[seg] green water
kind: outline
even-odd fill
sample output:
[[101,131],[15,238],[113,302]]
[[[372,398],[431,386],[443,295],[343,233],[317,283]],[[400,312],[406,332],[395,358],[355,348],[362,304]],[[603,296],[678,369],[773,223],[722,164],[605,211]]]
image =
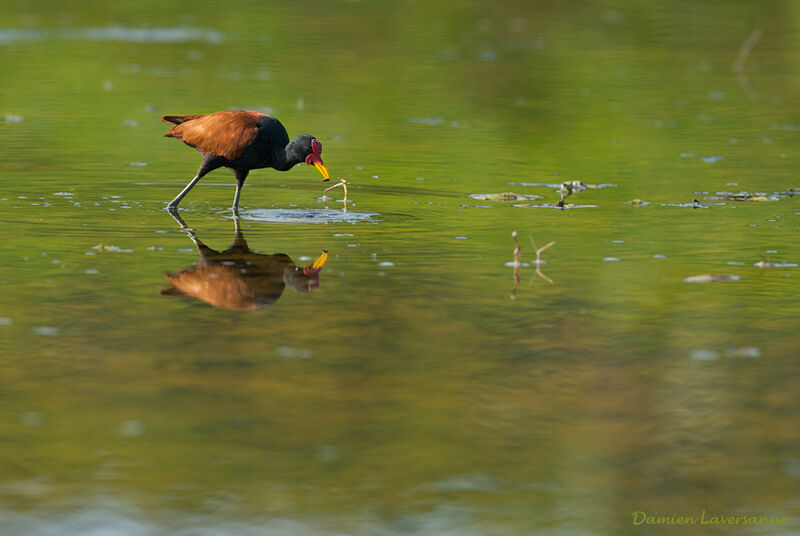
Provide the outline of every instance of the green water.
[[[793,2],[249,2],[3,3],[0,30],[0,526],[2,535],[266,534],[451,535],[709,533],[710,526],[634,527],[632,514],[786,516],[783,524],[713,528],[736,534],[786,534],[800,529],[800,491],[798,236],[797,170],[800,6]],[[251,312],[216,308],[199,299],[162,295],[170,275],[201,262],[191,236],[218,252],[234,244],[233,174],[221,169],[207,176],[180,204],[188,233],[163,209],[200,166],[197,152],[164,135],[160,115],[201,113],[230,108],[260,109],[277,115],[292,136],[307,132],[321,138],[331,175],[348,180],[348,213],[340,214],[342,191],[333,189],[329,222],[296,221],[323,209],[320,177],[313,168],[253,171],[242,193],[241,232],[250,249],[265,256],[281,252],[302,267],[326,249],[330,255],[311,294],[287,285],[265,306]],[[580,192],[566,201],[589,208],[525,208],[514,204],[552,204],[561,199],[555,187],[521,185],[567,181],[614,185]],[[469,194],[510,192],[544,198],[513,203],[475,200]],[[719,200],[718,192],[764,194],[769,201]],[[523,263],[515,286],[512,231],[518,231]],[[684,279],[707,274],[739,276],[736,280],[692,283]],[[553,241],[538,268],[534,250]],[[284,214],[278,222],[264,220],[265,210]]]

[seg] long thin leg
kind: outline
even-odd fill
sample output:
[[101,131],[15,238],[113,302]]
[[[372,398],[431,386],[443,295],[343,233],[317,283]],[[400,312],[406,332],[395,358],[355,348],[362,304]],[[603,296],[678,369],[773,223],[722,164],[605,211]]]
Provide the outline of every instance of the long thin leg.
[[180,193],[168,204],[167,209],[171,211],[176,211],[179,203],[182,199],[202,177],[200,174],[199,174],[194,177]]
[[241,191],[241,190],[249,172],[249,170],[245,169],[234,169],[236,181],[236,189],[232,208],[235,215],[238,215],[238,207]]
[[222,165],[218,157],[211,155],[206,155],[196,175],[178,195],[168,204],[167,209],[171,211],[177,210],[177,206],[183,198],[194,186],[201,178],[211,171],[218,168]]

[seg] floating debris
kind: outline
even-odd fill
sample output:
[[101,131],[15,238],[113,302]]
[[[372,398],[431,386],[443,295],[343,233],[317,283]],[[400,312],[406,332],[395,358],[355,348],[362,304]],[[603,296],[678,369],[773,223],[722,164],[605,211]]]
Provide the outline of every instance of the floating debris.
[[469,194],[467,197],[478,200],[489,201],[505,202],[522,201],[540,199],[544,196],[519,194],[512,192],[504,192],[502,193]]
[[559,183],[543,183],[521,182],[509,182],[508,185],[529,186],[536,186],[554,188],[560,194],[561,198],[559,202],[554,204],[530,205],[514,205],[526,208],[579,208],[596,207],[596,205],[572,205],[566,203],[566,199],[572,195],[587,189],[597,189],[617,186],[613,184],[598,184],[600,185],[587,184],[579,180],[572,180]]
[[130,253],[134,251],[133,249],[121,248],[117,246],[111,245],[106,245],[102,243],[92,247],[91,249],[96,250],[102,252],[119,252]]
[[563,182],[560,186],[559,191],[561,195],[562,201],[566,200],[570,195],[578,193],[588,188],[586,184],[578,180],[577,180]]
[[547,187],[556,189],[560,189],[566,183],[581,183],[585,189],[599,189],[618,186],[615,184],[589,184],[578,181],[568,181],[565,183],[547,183],[525,182],[509,182],[506,184],[528,187]]
[[132,162],[128,164],[131,167],[145,167],[149,165],[147,162]]
[[390,261],[383,261],[379,263],[378,262],[378,266],[385,267],[391,267],[395,266],[395,263]]
[[[690,203],[663,203],[660,205],[665,207],[669,206],[674,207],[691,208],[695,209],[702,208],[709,208],[708,204],[702,204],[699,200],[695,199]],[[717,204],[725,204],[723,203],[714,203]]]
[[750,346],[745,346],[743,347],[735,347],[729,348],[725,350],[725,356],[732,358],[759,358],[762,354],[760,349],[756,347]]
[[713,200],[735,201],[754,202],[759,202],[778,201],[781,199],[776,195],[768,196],[768,195],[760,193],[753,194],[745,192],[734,193],[728,192],[717,192],[716,196],[710,196],[706,199]]
[[775,263],[764,261],[761,261],[754,263],[753,267],[766,268],[794,268],[798,267],[798,263],[789,263],[783,262]]
[[640,207],[643,206],[647,206],[651,204],[651,203],[637,198],[629,201],[623,202],[623,204]]
[[719,282],[728,281],[736,281],[740,280],[740,276],[733,274],[705,274],[703,275],[692,276],[684,278],[684,282],[695,283]]
[[704,157],[700,157],[700,160],[705,163],[714,163],[723,159],[723,157],[721,156],[708,156]]
[[621,261],[621,259],[617,257],[606,257],[601,260],[604,262],[617,262]]
[[574,204],[564,203],[560,201],[560,202],[548,204],[517,204],[513,205],[514,207],[527,208],[539,208],[568,209],[595,208],[597,208],[597,205],[592,205]]

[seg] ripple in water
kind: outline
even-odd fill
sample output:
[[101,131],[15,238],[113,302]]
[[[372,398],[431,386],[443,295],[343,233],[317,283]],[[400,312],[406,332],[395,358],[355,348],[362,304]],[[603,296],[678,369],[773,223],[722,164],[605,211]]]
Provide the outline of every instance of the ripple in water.
[[11,43],[25,41],[38,41],[51,39],[126,42],[180,43],[194,41],[204,41],[210,44],[218,44],[224,42],[225,38],[224,34],[215,30],[206,28],[178,27],[159,27],[155,28],[120,26],[117,25],[79,28],[53,29],[20,29],[8,28],[0,29],[0,43]]
[[253,210],[240,212],[240,217],[245,220],[272,223],[356,223],[364,222],[378,223],[377,217],[381,214],[373,212],[361,212],[319,209],[257,209]]

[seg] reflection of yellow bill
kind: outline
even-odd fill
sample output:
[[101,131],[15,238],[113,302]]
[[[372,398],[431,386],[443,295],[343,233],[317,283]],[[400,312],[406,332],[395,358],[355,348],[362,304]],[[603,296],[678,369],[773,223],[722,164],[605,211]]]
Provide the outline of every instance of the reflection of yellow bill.
[[326,262],[328,258],[328,252],[324,250],[323,250],[322,254],[315,260],[311,267],[313,269],[318,270],[322,268]]

